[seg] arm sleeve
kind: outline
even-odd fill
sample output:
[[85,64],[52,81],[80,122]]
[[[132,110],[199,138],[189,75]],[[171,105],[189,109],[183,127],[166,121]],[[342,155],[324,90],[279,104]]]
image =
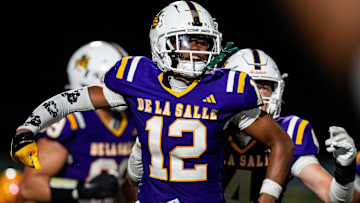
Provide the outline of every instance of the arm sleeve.
[[18,129],[27,129],[31,130],[35,134],[46,127],[62,119],[67,115],[76,111],[87,111],[95,109],[90,99],[87,87],[84,87],[76,89],[67,91],[59,94],[47,100],[38,106],[27,119]]
[[142,156],[141,145],[139,141],[138,136],[132,150],[132,151],[129,158],[128,167],[128,175],[131,179],[133,181],[137,183],[140,182],[142,177],[143,173]]

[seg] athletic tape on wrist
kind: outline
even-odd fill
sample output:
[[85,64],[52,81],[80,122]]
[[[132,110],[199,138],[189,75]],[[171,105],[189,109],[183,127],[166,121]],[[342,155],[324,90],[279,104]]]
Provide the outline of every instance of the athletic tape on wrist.
[[350,165],[346,166],[342,166],[342,165],[336,162],[335,163],[335,169],[334,176],[337,182],[341,184],[341,185],[345,185],[349,183],[354,181],[355,177],[356,165],[356,160],[353,160],[353,161]]
[[282,191],[282,186],[277,183],[274,181],[270,179],[264,179],[262,186],[260,190],[260,194],[262,193],[266,193],[273,196],[277,199],[278,199]]
[[352,182],[348,183],[345,185],[343,185],[337,182],[335,178],[333,178],[333,179],[330,186],[330,201],[333,202],[347,202],[351,201],[354,190],[354,183]]

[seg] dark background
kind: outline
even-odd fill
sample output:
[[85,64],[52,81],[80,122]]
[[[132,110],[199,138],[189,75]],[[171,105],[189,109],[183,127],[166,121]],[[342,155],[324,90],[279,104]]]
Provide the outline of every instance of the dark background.
[[[67,63],[74,51],[81,46],[93,40],[104,40],[116,42],[120,45],[131,55],[143,55],[151,58],[148,34],[153,17],[171,1],[157,1],[120,1],[115,4],[100,2],[93,4],[86,2],[80,5],[66,4],[18,4],[4,9],[8,11],[3,19],[2,31],[3,35],[3,52],[2,83],[3,93],[1,97],[2,121],[1,155],[2,159],[9,159],[10,139],[16,129],[41,102],[63,90],[67,82],[66,69]],[[351,94],[350,87],[347,81],[347,76],[334,74],[326,66],[330,63],[324,63],[323,59],[312,45],[304,36],[299,25],[288,8],[283,1],[229,1],[197,1],[206,8],[219,23],[219,29],[223,34],[224,42],[233,41],[241,48],[258,48],[270,55],[277,63],[281,71],[289,74],[286,83],[282,115],[294,114],[304,119],[309,120],[320,142],[320,156],[330,156],[325,152],[324,142],[329,136],[328,127],[332,125],[343,126],[355,140],[359,149],[359,121]],[[346,70],[348,64],[344,64]]]

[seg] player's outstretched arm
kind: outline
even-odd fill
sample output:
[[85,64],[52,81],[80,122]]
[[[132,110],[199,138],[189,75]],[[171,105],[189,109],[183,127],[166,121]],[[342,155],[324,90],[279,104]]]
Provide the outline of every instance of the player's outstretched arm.
[[312,191],[324,202],[330,202],[330,186],[333,178],[320,164],[317,158],[313,155],[308,155],[306,156],[302,156],[296,161],[292,167],[292,174],[299,178],[304,185]]
[[335,178],[328,173],[320,164],[317,158],[313,155],[301,156],[293,165],[291,169],[292,174],[300,179],[304,184],[307,187],[312,191],[324,202],[346,202],[350,201],[354,190],[353,183],[355,170],[354,161],[356,150],[353,140],[346,132],[343,128],[333,126],[329,128],[330,134],[330,138],[326,142],[328,152],[334,152],[334,155],[336,162]]
[[38,151],[34,135],[42,129],[58,121],[71,113],[78,111],[87,111],[99,108],[115,107],[126,104],[122,96],[110,90],[104,86],[89,86],[67,91],[59,94],[58,94],[39,105],[28,118],[17,130],[15,135],[12,139],[11,146],[11,150],[10,154],[13,160],[21,163],[27,166],[37,169],[41,169],[39,162],[37,153]]
[[271,148],[271,152],[269,158],[269,163],[267,171],[266,178],[263,183],[260,193],[259,202],[270,202],[275,201],[275,198],[278,198],[282,190],[282,185],[285,180],[289,170],[293,154],[294,146],[292,141],[285,131],[276,123],[270,115],[262,111],[257,119],[251,125],[244,129],[246,133],[247,133],[253,137]]

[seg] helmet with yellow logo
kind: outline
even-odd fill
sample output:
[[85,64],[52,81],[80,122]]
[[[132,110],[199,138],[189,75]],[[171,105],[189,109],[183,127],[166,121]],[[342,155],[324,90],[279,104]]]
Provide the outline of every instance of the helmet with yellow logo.
[[19,170],[12,168],[7,168],[7,169],[3,171],[0,175],[0,203],[35,203],[32,201],[24,201],[20,195],[20,184],[23,178],[23,173]]
[[[149,33],[152,56],[153,60],[162,71],[172,71],[190,78],[196,77],[204,73],[209,73],[214,70],[206,70],[205,68],[213,58],[215,56],[220,54],[222,35],[218,30],[218,25],[207,10],[198,3],[190,1],[176,1],[171,3],[159,12],[155,17]],[[198,49],[193,49],[193,44],[197,44]]]
[[67,70],[68,79],[69,83],[66,87],[68,89],[73,89],[93,84],[97,84],[101,83],[102,78],[108,69],[109,69],[119,60],[123,57],[129,56],[128,54],[122,47],[117,44],[112,42],[100,41],[93,41],[84,45],[74,52],[70,59],[68,63]]

